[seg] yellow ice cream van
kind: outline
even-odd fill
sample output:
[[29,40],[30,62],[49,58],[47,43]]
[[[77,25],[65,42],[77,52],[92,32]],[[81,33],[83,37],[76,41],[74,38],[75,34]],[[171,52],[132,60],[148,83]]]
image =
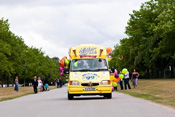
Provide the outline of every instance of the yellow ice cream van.
[[106,98],[111,99],[112,97],[112,85],[110,79],[110,74],[108,66],[107,56],[107,52],[105,47],[94,45],[90,44],[92,45],[82,45],[70,48],[70,53],[71,62],[69,72],[68,94],[68,99],[70,100],[74,98],[74,96],[87,95],[102,95]]

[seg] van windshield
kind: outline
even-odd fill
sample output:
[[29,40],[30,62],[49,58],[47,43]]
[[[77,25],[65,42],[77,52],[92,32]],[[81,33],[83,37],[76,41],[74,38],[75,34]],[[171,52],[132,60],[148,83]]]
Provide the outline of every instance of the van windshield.
[[107,63],[105,59],[74,59],[73,61],[72,59],[71,66],[71,71],[108,71],[108,67]]

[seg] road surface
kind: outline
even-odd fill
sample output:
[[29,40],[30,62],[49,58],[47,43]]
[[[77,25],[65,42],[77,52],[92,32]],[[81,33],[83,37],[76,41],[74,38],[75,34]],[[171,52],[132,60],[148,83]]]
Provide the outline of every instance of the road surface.
[[175,117],[175,110],[168,107],[163,106],[159,104],[156,104],[146,100],[133,97],[125,94],[114,92],[113,93],[113,98],[111,99],[103,99],[103,97],[97,96],[93,96],[93,98],[89,96],[83,97],[77,97],[76,96],[74,100],[67,100],[67,87],[64,87],[60,89],[56,89],[46,92],[39,93],[26,96],[11,100],[2,102],[0,102],[0,117],[55,117],[115,117],[150,117]]

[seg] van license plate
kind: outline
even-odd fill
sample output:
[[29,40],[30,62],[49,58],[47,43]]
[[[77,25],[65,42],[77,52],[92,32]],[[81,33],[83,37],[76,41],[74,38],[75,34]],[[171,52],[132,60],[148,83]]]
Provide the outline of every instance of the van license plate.
[[95,91],[97,89],[95,88],[84,88],[85,91]]

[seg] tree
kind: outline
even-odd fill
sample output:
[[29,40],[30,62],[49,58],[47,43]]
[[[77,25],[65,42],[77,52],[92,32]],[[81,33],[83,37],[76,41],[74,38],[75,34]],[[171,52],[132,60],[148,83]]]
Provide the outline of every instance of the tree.
[[175,29],[175,4],[174,0],[151,0],[151,1],[143,3],[138,11],[133,11],[128,22],[128,25],[125,32],[128,36],[128,38],[121,39],[120,41],[120,45],[115,46],[115,48],[111,55],[114,56],[124,56],[123,60],[113,59],[110,63],[110,65],[113,64],[117,67],[121,69],[125,67],[126,67],[130,70],[134,68],[140,69],[139,70],[139,71],[143,76],[146,72],[147,73],[149,78],[149,72],[157,71],[157,77],[159,77],[159,71],[165,70],[170,65],[172,69],[171,73],[171,77],[173,77],[173,68],[175,61],[175,53],[174,49],[175,41],[174,42],[175,35],[174,37]]
[[168,66],[171,66],[172,70],[171,71],[171,77],[175,77],[173,75],[173,69],[175,62],[175,53],[174,49],[175,41],[174,42],[175,36],[175,4],[174,0],[159,0],[159,11],[161,11],[159,15],[156,20],[158,21],[158,24],[154,30],[155,35],[160,38],[161,38],[161,40],[158,44],[158,46],[154,48],[153,53],[154,55],[154,59],[161,59],[161,63],[164,63],[164,68],[168,68]]
[[30,81],[35,75],[37,76],[41,76],[43,79],[46,78],[49,80],[53,80],[59,76],[59,58],[57,57],[52,58],[52,59],[47,56],[45,56],[41,49],[39,49],[32,47],[28,47],[24,42],[22,38],[22,37],[17,36],[9,30],[9,27],[8,20],[4,20],[3,17],[0,21],[0,59],[1,57],[0,64],[0,77],[1,83],[5,82],[8,84],[13,81],[16,75],[19,76],[19,79],[24,81],[24,85],[26,84],[26,80]]

